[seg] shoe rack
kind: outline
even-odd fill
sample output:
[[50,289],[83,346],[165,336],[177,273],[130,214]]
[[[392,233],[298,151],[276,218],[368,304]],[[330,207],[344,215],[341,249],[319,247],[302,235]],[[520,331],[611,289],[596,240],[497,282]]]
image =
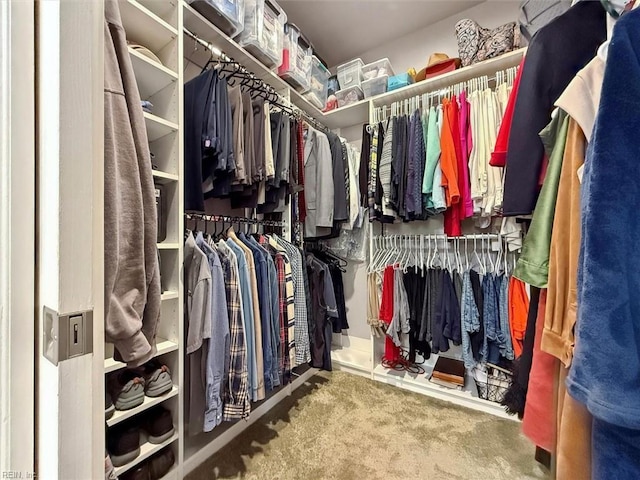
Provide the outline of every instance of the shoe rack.
[[[137,467],[151,456],[167,447],[172,448],[176,462],[165,479],[181,479],[182,452],[181,436],[183,393],[183,295],[182,280],[183,246],[183,172],[182,97],[183,93],[182,66],[182,35],[177,34],[182,28],[182,11],[177,0],[162,1],[152,0],[119,0],[120,11],[128,42],[146,47],[158,58],[159,62],[129,46],[129,52],[141,98],[153,104],[152,113],[145,112],[144,116],[152,158],[154,183],[162,186],[164,198],[163,210],[166,221],[166,237],[158,246],[160,262],[162,294],[161,316],[158,331],[156,359],[169,367],[174,387],[167,393],[159,397],[146,397],[141,405],[130,410],[118,411],[106,422],[106,430],[124,422],[134,422],[152,407],[161,405],[172,412],[175,432],[169,439],[159,444],[148,443],[144,434],[141,438],[140,454],[131,462],[114,470],[117,476]],[[126,368],[125,364],[113,360],[113,345],[105,344],[105,376]]]

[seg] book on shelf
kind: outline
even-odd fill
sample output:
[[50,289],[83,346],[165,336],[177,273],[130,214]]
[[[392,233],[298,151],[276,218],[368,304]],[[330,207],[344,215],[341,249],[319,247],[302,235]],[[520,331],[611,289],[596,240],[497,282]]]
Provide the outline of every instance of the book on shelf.
[[432,377],[437,379],[443,381],[463,386],[464,384],[464,378],[463,378],[456,376],[445,374],[439,373],[441,372],[434,372],[436,371],[432,372]]
[[440,380],[458,384],[463,386],[465,377],[465,369],[463,361],[440,356],[437,360],[432,373],[432,376]]
[[463,386],[458,383],[454,383],[439,379],[433,376],[429,379],[430,382],[443,387],[457,390],[462,391],[463,387]]

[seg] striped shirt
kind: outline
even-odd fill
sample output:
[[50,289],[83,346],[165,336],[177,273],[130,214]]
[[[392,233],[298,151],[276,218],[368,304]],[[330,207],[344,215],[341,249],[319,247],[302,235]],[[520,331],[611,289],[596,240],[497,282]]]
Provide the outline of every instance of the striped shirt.
[[305,268],[300,250],[292,244],[276,237],[278,245],[282,247],[286,252],[290,262],[293,289],[295,325],[294,331],[295,337],[295,361],[291,366],[295,366],[311,362],[311,357],[310,340],[308,318],[307,297],[308,289],[305,288],[304,275],[304,269]]

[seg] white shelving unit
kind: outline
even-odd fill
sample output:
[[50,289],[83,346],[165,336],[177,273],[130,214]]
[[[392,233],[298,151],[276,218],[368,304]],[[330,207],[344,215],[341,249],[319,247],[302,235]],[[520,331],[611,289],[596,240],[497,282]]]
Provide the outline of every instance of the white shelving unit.
[[[163,185],[166,200],[167,222],[167,239],[158,245],[160,261],[162,293],[161,298],[161,311],[156,342],[156,358],[169,367],[173,382],[172,390],[159,397],[146,397],[141,405],[131,410],[117,411],[106,423],[109,428],[124,422],[136,423],[147,410],[159,404],[172,412],[175,431],[171,438],[159,445],[151,444],[142,433],[140,453],[136,459],[126,465],[116,468],[116,474],[119,475],[133,468],[164,448],[170,446],[176,458],[176,463],[166,478],[182,478],[182,452],[181,435],[183,392],[183,305],[182,256],[183,207],[182,114],[182,35],[177,34],[182,24],[182,11],[177,1],[137,0],[119,0],[121,15],[128,42],[146,47],[158,58],[159,62],[129,45],[128,50],[142,100],[147,100],[153,104],[153,113],[144,112],[150,150],[153,154],[154,169],[153,173],[154,184]],[[113,345],[106,344],[105,349],[105,375],[113,375],[127,366],[113,359]]]
[[[408,390],[495,415],[502,418],[515,419],[505,413],[503,407],[499,404],[478,398],[473,378],[467,378],[465,384],[466,390],[460,391],[448,389],[431,383],[428,379],[438,356],[433,354],[424,366],[427,372],[421,376],[387,369],[380,364],[385,339],[372,336],[368,339],[350,338],[346,341],[342,338],[335,339],[332,348],[332,359],[334,366],[351,373],[369,377],[373,380],[393,385]],[[367,122],[373,122],[373,114],[374,108],[433,92],[482,76],[494,77],[496,72],[516,66],[520,63],[526,50],[520,49],[495,58],[463,68],[390,92],[385,93],[323,114],[321,122],[333,129],[341,129],[359,126]]]
[[137,415],[151,408],[156,405],[163,403],[165,401],[178,395],[179,389],[175,384],[170,391],[163,395],[158,397],[153,397],[145,396],[142,404],[130,410],[116,411],[112,417],[106,421],[109,428]]

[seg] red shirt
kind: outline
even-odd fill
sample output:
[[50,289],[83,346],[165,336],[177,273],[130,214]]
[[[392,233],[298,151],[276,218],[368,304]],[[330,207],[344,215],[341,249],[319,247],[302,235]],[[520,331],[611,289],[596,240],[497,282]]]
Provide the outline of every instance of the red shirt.
[[521,73],[523,69],[525,58],[523,58],[519,66],[514,82],[500,127],[493,153],[491,154],[490,165],[496,167],[504,167],[506,164],[506,160],[509,138],[516,100],[518,93]]

